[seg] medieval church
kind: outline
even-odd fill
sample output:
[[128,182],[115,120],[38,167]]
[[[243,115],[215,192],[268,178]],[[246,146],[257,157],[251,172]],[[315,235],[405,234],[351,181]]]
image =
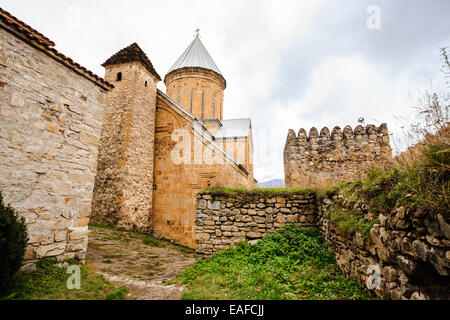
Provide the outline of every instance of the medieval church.
[[115,54],[104,63],[105,78],[99,77],[57,50],[52,40],[0,7],[0,191],[6,204],[12,206],[25,220],[29,236],[24,260],[36,260],[44,257],[73,258],[85,261],[88,245],[89,223],[95,222],[152,234],[195,248],[195,196],[200,190],[210,187],[250,187],[254,186],[252,128],[250,119],[223,120],[226,80],[197,35],[163,79],[168,91],[164,92],[157,89],[158,82],[162,80],[147,56],[135,43]]
[[223,120],[225,79],[203,44],[197,31],[195,38],[167,73],[164,80],[167,89],[165,93],[157,89],[157,83],[162,80],[146,55],[136,43],[117,52],[102,65],[106,68],[105,80],[115,85],[107,97],[105,117],[100,146],[94,192],[92,219],[97,222],[131,230],[152,233],[156,236],[168,238],[186,246],[195,247],[195,214],[194,199],[198,191],[210,187],[224,186],[248,188],[254,186],[252,128],[250,119]]

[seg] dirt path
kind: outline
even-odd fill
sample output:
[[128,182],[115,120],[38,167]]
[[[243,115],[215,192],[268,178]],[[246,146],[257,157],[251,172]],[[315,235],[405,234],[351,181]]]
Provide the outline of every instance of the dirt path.
[[188,267],[197,261],[195,253],[190,249],[168,243],[143,234],[120,231],[108,228],[90,226],[89,244],[87,261],[96,271],[115,284],[127,286],[130,292],[129,299],[140,300],[179,300],[185,288],[168,283]]

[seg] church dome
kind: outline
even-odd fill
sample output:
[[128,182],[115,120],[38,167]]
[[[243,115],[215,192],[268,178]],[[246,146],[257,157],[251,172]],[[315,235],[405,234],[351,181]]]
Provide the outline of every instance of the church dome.
[[195,38],[188,47],[178,59],[175,63],[170,69],[167,74],[179,69],[187,67],[198,67],[213,71],[217,73],[223,77],[221,72],[215,63],[200,39],[198,33]]
[[166,87],[166,94],[187,111],[199,119],[206,120],[214,119],[223,120],[223,105],[224,91],[226,87],[226,80],[201,41],[197,29],[197,34],[194,39],[168,72],[164,80]]

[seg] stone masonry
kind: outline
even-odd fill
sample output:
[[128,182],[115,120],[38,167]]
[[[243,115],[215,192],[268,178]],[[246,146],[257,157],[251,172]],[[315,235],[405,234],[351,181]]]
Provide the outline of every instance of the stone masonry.
[[156,96],[156,86],[160,78],[147,58],[137,44],[133,44],[116,54],[103,64],[106,69],[105,79],[113,83],[115,87],[107,97],[107,104],[99,154],[99,163],[95,186],[93,206],[93,221],[135,231],[149,232],[151,228],[155,134]]
[[[450,226],[441,214],[426,211],[421,209],[411,210],[400,207],[375,217],[366,203],[358,201],[358,204],[336,191],[326,195],[322,198],[318,207],[318,215],[317,224],[330,248],[336,257],[337,263],[342,271],[347,275],[359,281],[362,286],[372,287],[374,295],[396,300],[450,299],[449,286],[450,288]],[[352,234],[345,234],[335,224],[331,223],[328,213],[330,209],[336,210],[336,205],[339,211],[358,210],[366,222],[373,220],[374,224],[367,235],[356,232]]]
[[210,255],[215,252],[237,244],[242,241],[262,239],[265,234],[279,229],[288,223],[293,223],[307,227],[315,226],[317,214],[315,194],[309,191],[282,193],[276,195],[255,191],[243,192],[221,193],[217,195],[213,193],[199,194],[197,198],[196,213],[196,227],[197,253],[201,254]]
[[392,152],[389,142],[389,135],[386,123],[378,127],[373,125],[357,126],[354,131],[347,125],[342,132],[337,126],[330,132],[326,126],[319,133],[316,128],[312,128],[307,136],[305,129],[300,129],[297,136],[290,128],[284,150],[284,159],[285,181],[286,187],[295,187],[328,185],[359,180],[366,177],[366,172],[370,167],[383,165],[392,158]]
[[223,107],[224,91],[226,87],[226,82],[224,78],[215,72],[203,68],[193,67],[175,70],[169,73],[164,79],[167,89],[167,95],[171,97],[192,114],[199,119],[223,119]]
[[111,85],[55,50],[53,42],[22,22],[0,9],[0,190],[3,194],[5,202],[13,207],[25,220],[28,231],[29,239],[25,260],[33,260],[45,257],[72,258],[84,260],[86,255],[88,239],[88,227],[97,161],[97,155],[106,96]]
[[[106,80],[114,84],[114,88],[108,95],[99,154],[97,175],[95,182],[92,221],[128,230],[150,233],[157,237],[163,237],[190,247],[195,247],[195,197],[198,191],[208,187],[252,187],[254,183],[252,162],[253,152],[250,119],[244,119],[244,129],[238,130],[239,136],[228,136],[223,132],[218,140],[196,116],[201,117],[201,109],[209,117],[219,117],[226,85],[223,76],[204,67],[181,67],[166,75],[167,95],[156,88],[161,79],[145,53],[137,44],[133,44],[113,54],[104,64]],[[188,93],[193,107],[191,114],[187,100]],[[202,46],[197,37],[193,43]],[[215,119],[219,126],[226,126]]]
[[[196,225],[197,253],[208,256],[243,241],[256,241],[263,238],[266,233],[276,231],[289,222],[300,226],[319,228],[335,257],[337,264],[346,275],[358,281],[360,285],[369,289],[374,296],[379,296],[395,300],[436,299],[449,299],[450,245],[450,226],[443,216],[418,210],[411,212],[402,207],[397,208],[391,212],[377,217],[370,213],[367,204],[345,198],[338,190],[326,194],[317,199],[314,191],[291,191],[275,192],[255,190],[238,190],[230,193],[220,189],[200,192],[196,199]],[[356,232],[350,235],[342,234],[337,225],[332,223],[328,215],[329,210],[336,205],[341,210],[359,210],[366,221],[374,221],[373,226],[366,235]]]

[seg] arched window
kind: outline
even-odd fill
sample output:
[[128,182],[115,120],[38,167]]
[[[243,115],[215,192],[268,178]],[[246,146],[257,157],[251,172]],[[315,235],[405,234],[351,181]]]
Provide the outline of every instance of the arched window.
[[147,87],[148,82],[146,80],[145,83],[145,87]]
[[118,72],[120,73],[117,73],[116,81],[118,82],[122,80],[122,72]]

